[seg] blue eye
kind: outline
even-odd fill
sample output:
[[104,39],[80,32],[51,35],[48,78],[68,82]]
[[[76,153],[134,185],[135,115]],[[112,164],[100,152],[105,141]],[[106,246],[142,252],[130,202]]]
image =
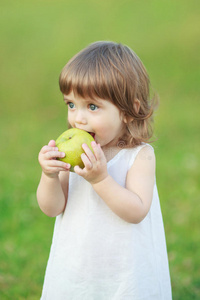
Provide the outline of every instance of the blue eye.
[[94,104],[90,104],[89,106],[90,110],[94,111],[98,109],[98,108],[99,107]]
[[75,107],[74,103],[70,102],[67,103],[68,107],[68,108],[73,109]]

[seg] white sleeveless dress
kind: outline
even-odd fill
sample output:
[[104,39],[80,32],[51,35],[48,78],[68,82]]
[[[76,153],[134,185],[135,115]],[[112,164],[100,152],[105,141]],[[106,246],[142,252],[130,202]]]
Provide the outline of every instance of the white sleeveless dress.
[[[50,255],[47,266],[41,300],[172,300],[171,288],[164,229],[157,189],[155,182],[151,208],[144,220],[138,224],[127,223],[116,215],[110,209],[92,188],[91,184],[75,173],[70,173],[68,202],[64,213],[58,216],[56,220]],[[132,149],[123,149],[107,164],[109,173],[121,186],[125,187],[126,176],[127,172],[132,165],[139,151],[145,144]]]

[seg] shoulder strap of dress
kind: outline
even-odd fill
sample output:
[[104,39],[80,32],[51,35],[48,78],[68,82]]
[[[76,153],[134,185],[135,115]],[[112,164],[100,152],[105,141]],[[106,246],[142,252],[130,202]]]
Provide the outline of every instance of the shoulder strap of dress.
[[129,161],[128,168],[129,169],[130,169],[134,162],[137,156],[141,149],[145,147],[146,146],[148,146],[152,148],[152,149],[154,148],[150,145],[146,143],[142,143],[142,144],[134,148],[133,147],[132,155]]

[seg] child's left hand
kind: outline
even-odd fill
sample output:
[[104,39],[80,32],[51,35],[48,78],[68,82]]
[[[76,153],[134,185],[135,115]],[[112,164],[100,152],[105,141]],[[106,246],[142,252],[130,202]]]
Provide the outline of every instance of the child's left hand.
[[82,170],[79,166],[75,166],[74,169],[75,173],[76,173],[81,176],[85,179],[92,184],[98,183],[99,182],[103,180],[108,176],[107,167],[107,163],[106,158],[100,145],[93,141],[94,142],[90,142],[94,152],[94,154],[87,145],[88,144],[83,144],[82,147],[85,152],[81,156],[83,162],[85,166]]

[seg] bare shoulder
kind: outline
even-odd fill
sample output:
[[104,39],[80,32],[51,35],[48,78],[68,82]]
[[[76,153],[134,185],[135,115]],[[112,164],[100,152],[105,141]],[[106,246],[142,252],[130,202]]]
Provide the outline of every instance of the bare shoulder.
[[129,170],[127,175],[126,182],[126,188],[139,196],[141,200],[144,205],[144,216],[147,214],[150,208],[151,202],[152,200],[153,190],[155,182],[155,156],[154,151],[152,147],[148,145],[144,147],[139,151],[133,164]]
[[138,153],[135,160],[135,163],[139,164],[142,163],[143,165],[146,164],[150,166],[151,165],[155,165],[155,155],[153,147],[149,146],[151,145],[147,145],[141,149]]
[[127,176],[127,181],[128,185],[133,184],[131,183],[135,182],[142,181],[145,189],[145,184],[147,184],[151,183],[152,187],[155,179],[155,163],[156,165],[154,149],[149,145],[146,145],[139,151],[133,164],[129,170]]

